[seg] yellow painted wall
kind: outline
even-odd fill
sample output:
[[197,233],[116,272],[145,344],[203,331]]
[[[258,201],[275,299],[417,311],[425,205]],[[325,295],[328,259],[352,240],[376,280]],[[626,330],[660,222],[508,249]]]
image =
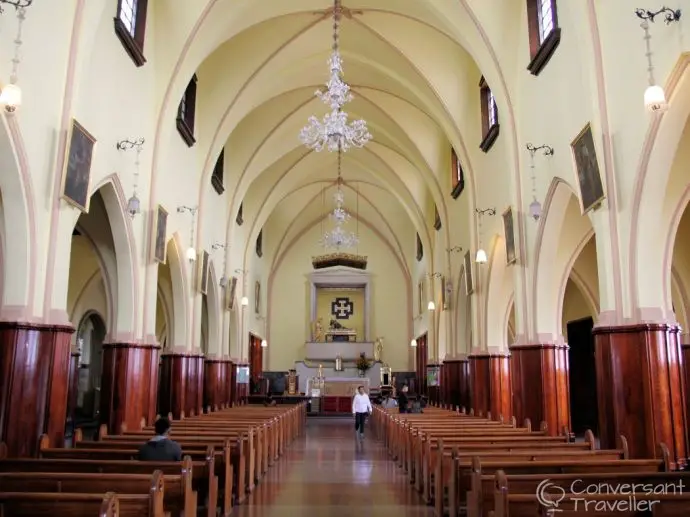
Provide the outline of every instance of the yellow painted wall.
[[[328,329],[331,319],[335,320],[346,328],[355,330],[357,333],[357,341],[363,341],[366,339],[365,334],[365,297],[363,288],[317,288],[316,304],[317,312],[317,319],[322,317],[324,332]],[[347,298],[353,305],[353,311],[348,319],[338,319],[332,312],[332,304],[339,298]]]

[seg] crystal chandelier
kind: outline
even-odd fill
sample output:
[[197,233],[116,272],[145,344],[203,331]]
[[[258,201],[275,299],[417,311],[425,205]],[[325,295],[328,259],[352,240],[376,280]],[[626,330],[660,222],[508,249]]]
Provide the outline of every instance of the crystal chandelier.
[[347,113],[343,111],[342,107],[353,99],[349,85],[342,80],[343,71],[342,60],[339,51],[339,31],[342,8],[339,0],[335,0],[333,12],[333,42],[332,53],[328,61],[331,76],[326,84],[326,91],[318,91],[314,94],[331,108],[331,112],[327,113],[322,121],[313,116],[309,117],[308,124],[300,131],[300,139],[305,146],[318,152],[326,149],[330,152],[345,152],[352,147],[362,148],[372,137],[367,128],[366,120],[357,120],[349,123]]
[[356,233],[347,231],[342,227],[350,221],[351,216],[344,207],[344,194],[342,190],[342,186],[343,182],[341,174],[341,150],[338,153],[338,175],[336,191],[333,197],[335,206],[334,210],[331,212],[330,217],[334,224],[334,228],[324,233],[320,243],[325,248],[339,250],[356,247],[359,243],[359,239]]

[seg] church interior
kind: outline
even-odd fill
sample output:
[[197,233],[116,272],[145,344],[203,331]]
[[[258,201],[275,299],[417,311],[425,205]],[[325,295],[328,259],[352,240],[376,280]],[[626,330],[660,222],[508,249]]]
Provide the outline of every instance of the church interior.
[[[271,516],[297,507],[350,515],[343,493],[357,499],[357,485],[381,483],[384,488],[353,503],[391,509],[403,516],[478,516],[536,515],[551,499],[526,509],[510,498],[528,469],[500,471],[500,461],[533,461],[534,473],[548,473],[548,461],[564,463],[559,475],[587,471],[599,476],[598,459],[617,462],[603,479],[612,484],[624,471],[655,483],[661,471],[683,481],[690,459],[690,41],[690,0],[664,5],[654,0],[352,0],[0,0],[0,515],[119,515],[145,501],[153,514]],[[170,436],[181,444],[184,461],[152,467],[132,459],[161,416],[172,423]],[[352,434],[354,397],[360,385],[373,404],[362,441]],[[668,517],[690,501],[684,492],[659,503]],[[486,452],[489,464],[469,491],[469,468]],[[325,460],[334,484],[324,483],[309,467]],[[418,408],[411,413],[379,404],[389,399]],[[323,488],[303,493],[304,482]]]

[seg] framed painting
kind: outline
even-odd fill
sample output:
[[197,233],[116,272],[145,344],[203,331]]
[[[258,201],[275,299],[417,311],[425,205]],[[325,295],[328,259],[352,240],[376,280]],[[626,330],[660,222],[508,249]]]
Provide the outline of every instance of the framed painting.
[[514,264],[517,260],[516,249],[515,244],[514,223],[512,207],[508,207],[502,214],[505,238],[506,258],[506,263],[509,265]]
[[209,265],[210,258],[209,253],[205,250],[199,251],[198,264],[198,271],[197,275],[198,281],[198,289],[202,294],[206,295],[208,290],[209,269]]
[[90,172],[96,140],[86,129],[73,119],[67,137],[67,147],[62,180],[61,197],[84,213],[88,213],[89,203]]
[[260,314],[261,302],[261,286],[259,281],[257,280],[255,283],[255,314]]
[[447,310],[448,306],[447,305],[446,281],[446,280],[445,276],[441,276],[440,282],[441,288],[441,306],[442,310]]
[[423,314],[424,300],[424,282],[420,280],[417,287],[418,291],[418,315],[419,315]]
[[166,263],[167,255],[167,224],[168,212],[159,204],[154,211],[154,221],[152,226],[153,230],[153,239],[152,248],[154,261],[160,263]]
[[234,302],[236,293],[237,281],[238,281],[237,277],[233,276],[228,283],[225,288],[225,306],[227,311],[232,311],[234,307]]
[[581,210],[583,214],[597,208],[601,203],[605,196],[598,163],[595,145],[592,132],[591,126],[589,122],[571,143],[571,149],[575,165],[580,192]]
[[468,250],[464,257],[465,285],[466,283],[466,294],[469,295],[473,293],[474,289],[473,277],[472,266],[472,254]]

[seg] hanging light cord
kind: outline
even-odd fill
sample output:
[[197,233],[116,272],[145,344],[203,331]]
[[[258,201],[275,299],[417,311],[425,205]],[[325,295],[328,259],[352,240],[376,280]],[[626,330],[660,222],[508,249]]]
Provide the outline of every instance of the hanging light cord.
[[643,20],[640,25],[643,30],[645,34],[644,38],[646,47],[646,56],[648,61],[649,85],[653,86],[655,85],[654,76],[654,69],[652,60],[651,41],[651,36],[649,30],[649,24],[647,20]]
[[534,155],[535,151],[530,150],[530,164],[531,172],[532,188],[533,200],[535,201],[537,200],[536,193],[536,177],[535,172]]

